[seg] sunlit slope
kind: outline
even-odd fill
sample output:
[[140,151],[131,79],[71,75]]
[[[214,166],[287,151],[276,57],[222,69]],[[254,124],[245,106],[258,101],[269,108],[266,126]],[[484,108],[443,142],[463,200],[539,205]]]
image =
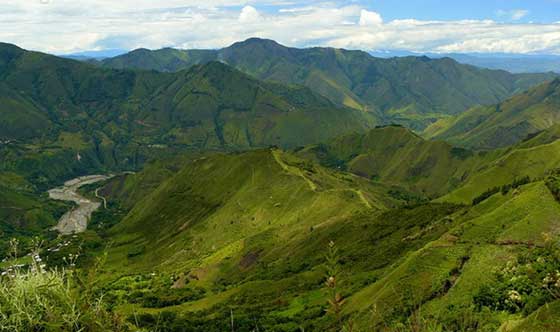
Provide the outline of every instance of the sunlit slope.
[[443,201],[468,203],[474,198],[490,188],[503,186],[512,182],[516,179],[528,176],[532,178],[541,178],[545,176],[547,172],[560,166],[560,140],[556,140],[551,143],[526,148],[521,145],[521,147],[508,150],[500,157],[489,163],[484,167],[477,170],[460,188],[439,199]]
[[[450,218],[455,226],[439,239],[410,255],[382,279],[352,296],[348,302],[347,313],[352,316],[357,312],[357,319],[361,326],[390,326],[392,321],[403,315],[408,316],[417,315],[427,320],[434,319],[446,322],[448,328],[460,328],[452,324],[477,324],[478,328],[497,328],[503,323],[516,317],[505,314],[476,312],[472,310],[473,297],[483,284],[491,282],[494,277],[493,271],[506,263],[529,245],[542,244],[542,233],[556,233],[560,226],[560,205],[556,202],[543,182],[535,182],[521,187],[517,190],[504,195],[498,193],[479,205]],[[461,320],[469,318],[470,322]]]
[[404,128],[395,126],[372,129],[365,134],[354,134],[331,140],[326,143],[309,146],[297,152],[302,157],[317,161],[326,166],[345,169],[360,176],[384,183],[393,183],[406,186],[411,190],[431,198],[443,196],[439,201],[470,204],[471,200],[489,189],[509,184],[515,180],[524,177],[539,178],[545,176],[547,172],[560,166],[560,141],[558,140],[557,127],[553,127],[509,149],[499,149],[488,151],[475,151],[454,147],[446,142],[425,140]]
[[[129,261],[132,266],[151,268],[154,264],[171,267],[194,268],[213,255],[222,255],[219,251],[229,248],[237,252],[243,248],[243,243],[247,238],[268,232],[276,233],[271,241],[285,241],[299,232],[308,232],[309,228],[336,221],[359,210],[380,211],[393,204],[390,199],[385,198],[387,187],[371,184],[353,175],[339,175],[276,150],[262,150],[235,155],[218,155],[190,162],[178,173],[137,204],[127,217],[111,231],[122,246],[118,246],[120,253],[114,260]],[[126,250],[142,247],[142,259],[128,259],[119,255],[126,255]]]
[[310,146],[298,152],[299,155],[316,160],[327,166],[343,168],[355,174],[377,181],[406,185],[416,192],[435,197],[446,193],[460,185],[463,181],[471,175],[473,169],[482,167],[489,161],[496,157],[494,153],[482,154],[459,148],[454,147],[442,141],[427,141],[403,127],[390,126],[371,130],[365,134],[354,134],[331,140],[324,144]]
[[[331,240],[335,242],[345,263],[345,292],[353,293],[389,272],[392,264],[408,253],[417,250],[440,236],[453,225],[445,217],[459,208],[449,204],[431,204],[410,208],[397,208],[402,204],[387,193],[398,188],[373,183],[351,174],[331,171],[278,150],[261,150],[239,154],[206,156],[184,163],[184,168],[138,202],[124,220],[109,231],[113,244],[109,252],[106,279],[111,280],[125,275],[148,273],[182,275],[187,282],[187,288],[201,287],[207,291],[203,298],[164,308],[182,314],[194,312],[211,317],[227,308],[234,308],[238,315],[252,315],[257,311],[269,317],[281,316],[304,326],[325,328],[322,308],[326,294],[323,289],[325,253]],[[131,190],[143,181],[135,175],[130,178],[140,182],[128,184]],[[137,305],[133,305],[134,310],[155,312]],[[120,309],[130,313],[130,305]]]
[[473,108],[455,117],[438,121],[425,130],[426,136],[445,140],[457,145],[473,148],[489,149],[513,145],[542,130],[560,123],[560,78],[551,82],[546,83],[515,96],[499,104],[491,106],[481,106]]

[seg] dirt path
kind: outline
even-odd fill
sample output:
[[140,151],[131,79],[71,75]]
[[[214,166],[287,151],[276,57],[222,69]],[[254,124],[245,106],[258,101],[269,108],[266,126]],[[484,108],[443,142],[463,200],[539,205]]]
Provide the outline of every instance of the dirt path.
[[312,191],[316,191],[317,189],[317,185],[303,174],[300,169],[288,165],[282,161],[278,151],[273,151],[272,153],[276,161],[280,166],[282,168],[287,172],[295,176],[301,177],[301,178],[307,182],[309,186]]
[[99,193],[100,188],[97,188],[95,191],[95,196],[103,201],[103,205],[106,210],[107,208],[107,202],[106,198],[100,195],[99,195],[98,191]]
[[[281,167],[283,169],[287,172],[295,176],[300,177],[307,182],[311,190],[315,192],[317,191],[317,186],[312,180],[305,176],[299,168],[287,165],[281,158],[278,151],[272,151],[273,155],[276,161]],[[360,201],[364,204],[366,208],[371,209],[373,208],[371,204],[367,199],[362,191],[352,188],[344,188],[335,190],[347,190],[352,192],[356,194]]]

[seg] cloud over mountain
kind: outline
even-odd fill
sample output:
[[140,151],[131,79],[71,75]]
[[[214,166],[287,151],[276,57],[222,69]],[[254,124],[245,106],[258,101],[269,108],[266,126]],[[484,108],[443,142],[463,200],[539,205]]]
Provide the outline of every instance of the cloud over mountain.
[[484,52],[551,53],[560,54],[560,23],[537,24],[518,21],[529,13],[523,9],[506,11],[496,16],[506,18],[506,22],[485,19],[467,20],[384,19],[381,14],[356,2],[350,5],[346,2],[298,1],[273,0],[263,1],[187,0],[138,1],[122,0],[117,2],[105,0],[65,0],[33,1],[5,0],[0,5],[0,41],[16,43],[26,48],[58,53],[115,48],[131,49],[140,47],[159,48],[167,46],[189,48],[217,48],[226,46],[238,40],[254,36],[273,39],[291,46],[331,46],[369,50],[384,49],[403,49],[422,52]]

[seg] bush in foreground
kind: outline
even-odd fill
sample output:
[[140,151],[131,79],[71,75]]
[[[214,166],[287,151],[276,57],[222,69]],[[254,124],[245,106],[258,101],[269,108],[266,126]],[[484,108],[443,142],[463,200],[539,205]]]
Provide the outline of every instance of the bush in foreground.
[[[28,266],[14,265],[2,272],[0,283],[0,331],[18,332],[22,331],[126,331],[125,327],[119,317],[107,308],[102,296],[96,292],[91,282],[93,271],[81,274],[71,269],[53,270],[47,269],[36,250],[31,253],[32,262]],[[70,266],[74,265],[71,261]]]

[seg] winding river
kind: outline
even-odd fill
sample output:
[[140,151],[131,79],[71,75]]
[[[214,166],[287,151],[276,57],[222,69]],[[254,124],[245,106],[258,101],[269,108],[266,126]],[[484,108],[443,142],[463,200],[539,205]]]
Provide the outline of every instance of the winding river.
[[101,206],[101,202],[89,199],[84,197],[78,193],[78,189],[85,185],[91,184],[109,179],[114,175],[90,175],[76,178],[65,182],[63,186],[48,191],[50,199],[75,202],[76,206],[65,214],[59,219],[58,223],[53,229],[65,235],[83,232],[87,229],[87,226],[93,212],[97,210]]

